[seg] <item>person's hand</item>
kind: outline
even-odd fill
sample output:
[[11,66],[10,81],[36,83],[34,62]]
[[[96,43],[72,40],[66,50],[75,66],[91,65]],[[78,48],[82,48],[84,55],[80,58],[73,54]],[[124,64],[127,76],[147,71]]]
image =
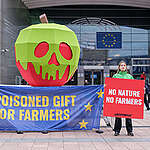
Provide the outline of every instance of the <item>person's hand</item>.
[[106,88],[106,84],[104,84],[104,88]]

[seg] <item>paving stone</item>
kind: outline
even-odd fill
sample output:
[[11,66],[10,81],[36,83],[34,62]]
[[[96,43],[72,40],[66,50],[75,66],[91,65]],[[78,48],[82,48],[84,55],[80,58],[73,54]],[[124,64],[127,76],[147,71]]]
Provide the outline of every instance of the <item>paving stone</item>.
[[101,134],[96,134],[95,130],[91,131],[74,131],[54,132],[50,132],[47,134],[43,134],[40,132],[24,132],[24,134],[16,134],[16,132],[1,131],[0,134],[0,150],[150,150],[150,112],[148,111],[144,111],[144,119],[133,119],[133,129],[135,136],[132,137],[128,136],[126,131],[125,124],[125,119],[122,119],[123,123],[123,126],[119,136],[115,137],[112,128],[106,126],[105,122],[101,119],[101,129],[105,132]]

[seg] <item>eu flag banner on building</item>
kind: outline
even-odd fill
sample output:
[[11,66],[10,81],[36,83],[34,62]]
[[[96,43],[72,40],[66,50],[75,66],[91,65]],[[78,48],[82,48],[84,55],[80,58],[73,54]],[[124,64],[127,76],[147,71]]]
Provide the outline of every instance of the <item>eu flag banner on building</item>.
[[0,86],[0,130],[5,130],[28,131],[41,131],[46,130],[50,131],[73,130],[90,130],[93,128],[100,128],[100,118],[103,101],[104,94],[104,90],[103,85],[99,86],[75,86],[53,87],[42,87],[8,86]]
[[120,32],[97,32],[96,35],[97,45],[97,49],[115,49],[122,48],[122,33]]

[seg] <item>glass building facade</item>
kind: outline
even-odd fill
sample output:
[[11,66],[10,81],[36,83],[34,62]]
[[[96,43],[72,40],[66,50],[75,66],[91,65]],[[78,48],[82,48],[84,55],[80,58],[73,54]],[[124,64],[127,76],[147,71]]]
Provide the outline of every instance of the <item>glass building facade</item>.
[[20,31],[22,29],[26,27],[30,24],[29,13],[28,9],[27,9],[21,1],[17,0],[1,0],[0,3],[0,15],[1,19],[0,24],[0,84],[12,84],[12,85],[21,83],[21,76],[16,66],[15,59],[15,42]]
[[[21,0],[16,0],[13,4],[11,0],[7,0],[1,4],[1,17],[3,18],[1,24],[1,50],[6,49],[10,49],[4,56],[2,52],[1,54],[0,69],[1,73],[0,78],[0,82],[6,84],[20,84],[16,78],[22,78],[17,69],[15,63],[14,44],[20,30],[28,25],[40,23],[39,16],[44,13],[47,15],[49,23],[55,23],[62,24],[67,26],[75,32],[79,41],[81,51],[79,64],[78,69],[72,79],[67,83],[70,85],[81,85],[88,84],[90,85],[103,84],[105,77],[110,77],[116,72],[118,63],[122,60],[126,62],[128,66],[128,70],[132,73],[135,78],[139,79],[142,72],[146,72],[147,79],[150,83],[150,14],[150,9],[146,8],[139,8],[123,6],[103,5],[83,5],[65,6],[49,7],[29,9],[25,7]],[[111,45],[105,43],[105,39],[103,43],[104,48],[98,48],[97,33],[103,33],[105,34],[110,33],[110,37],[113,36],[111,33],[121,33],[121,47],[115,48]]]
[[[52,22],[66,25],[75,32],[79,41],[80,46],[81,50],[80,59],[79,65],[76,77],[76,84],[80,85],[87,84],[104,84],[104,77],[110,77],[116,72],[118,64],[122,59],[127,63],[129,72],[137,79],[140,79],[140,75],[144,72],[146,73],[147,79],[149,82],[150,74],[150,14],[150,9],[142,8],[138,8],[118,6],[84,6],[70,6],[52,7],[33,9],[30,10],[32,24],[39,23],[38,16],[42,13],[46,13],[48,18],[49,22]],[[121,33],[121,48],[112,48],[111,45],[104,48],[97,48],[97,33]]]

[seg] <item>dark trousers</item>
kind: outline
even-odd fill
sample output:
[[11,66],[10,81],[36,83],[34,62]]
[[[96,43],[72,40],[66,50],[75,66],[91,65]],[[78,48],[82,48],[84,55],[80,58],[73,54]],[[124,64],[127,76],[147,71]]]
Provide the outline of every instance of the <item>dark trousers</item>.
[[144,95],[144,102],[147,109],[148,111],[149,109],[149,104],[145,93]]
[[[115,118],[115,123],[114,130],[115,132],[119,132],[119,134],[122,126],[122,122],[121,118]],[[132,120],[130,118],[126,118],[126,129],[128,133],[131,132],[132,132]]]
[[150,94],[148,94],[148,103],[150,103]]

